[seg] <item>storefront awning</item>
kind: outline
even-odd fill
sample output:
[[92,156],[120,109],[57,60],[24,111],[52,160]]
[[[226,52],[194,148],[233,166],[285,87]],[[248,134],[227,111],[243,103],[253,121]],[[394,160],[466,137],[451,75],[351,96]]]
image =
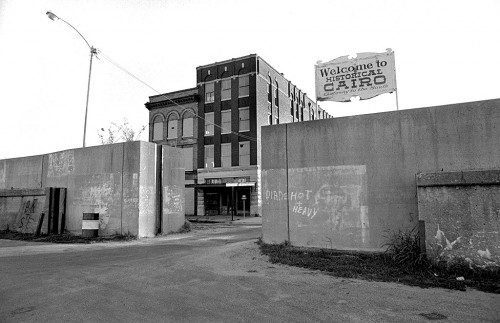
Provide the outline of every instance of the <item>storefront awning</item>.
[[255,187],[255,182],[244,182],[240,183],[226,183],[226,186],[229,187]]
[[255,187],[256,182],[244,182],[240,183],[231,183],[211,184],[186,184],[185,187],[188,188],[190,187],[195,188],[213,188],[232,187]]

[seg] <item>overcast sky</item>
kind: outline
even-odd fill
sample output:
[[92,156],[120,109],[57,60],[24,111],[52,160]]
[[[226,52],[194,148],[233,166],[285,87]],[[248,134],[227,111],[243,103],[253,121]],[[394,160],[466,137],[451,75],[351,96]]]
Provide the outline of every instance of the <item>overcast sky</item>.
[[[0,159],[48,153],[82,146],[84,117],[90,55],[88,47],[76,32],[61,21],[52,21],[44,14],[49,10],[70,23],[94,46],[104,54],[161,93],[195,87],[197,66],[255,53],[259,55],[315,100],[314,66],[317,61],[328,61],[344,55],[365,52],[382,52],[391,47],[395,53],[399,108],[406,109],[500,98],[500,62],[500,0],[396,1],[300,1],[244,0],[212,1],[202,0],[182,1],[88,0],[84,1],[52,0],[0,0]],[[99,144],[97,130],[127,118],[135,129],[148,123],[148,112],[144,105],[155,92],[113,65],[102,56],[93,63],[87,131],[87,146]],[[351,103],[326,102],[319,104],[335,117],[396,110],[395,94],[385,94],[372,99]],[[141,139],[148,141],[146,131]]]

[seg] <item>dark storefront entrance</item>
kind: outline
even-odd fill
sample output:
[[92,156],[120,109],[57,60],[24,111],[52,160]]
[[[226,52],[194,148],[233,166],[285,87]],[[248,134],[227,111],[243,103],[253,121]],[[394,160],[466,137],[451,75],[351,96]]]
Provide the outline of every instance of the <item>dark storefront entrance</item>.
[[[244,210],[246,215],[250,215],[250,201],[251,187],[228,187],[224,186],[222,187],[212,187],[204,189],[205,211],[205,215],[232,215],[233,209],[236,206],[234,215],[244,216]],[[243,203],[243,194],[246,198],[245,203]],[[233,203],[234,199],[238,203]]]

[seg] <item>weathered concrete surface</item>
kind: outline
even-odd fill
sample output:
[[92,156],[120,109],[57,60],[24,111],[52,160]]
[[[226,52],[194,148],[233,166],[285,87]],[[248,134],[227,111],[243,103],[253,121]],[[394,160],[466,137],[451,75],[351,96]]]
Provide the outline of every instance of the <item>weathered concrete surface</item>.
[[455,261],[459,258],[477,266],[500,266],[500,170],[484,171],[432,173],[417,174],[418,198],[419,218],[425,221],[426,242],[427,256],[435,261]]
[[155,236],[157,232],[156,227],[156,213],[155,209],[156,205],[156,192],[157,188],[156,177],[157,170],[156,159],[156,146],[146,142],[140,142],[140,147],[139,184],[139,203],[138,208],[139,216],[138,220],[139,232],[139,237],[150,237]]
[[[63,151],[40,156],[0,160],[0,184],[4,187],[24,188],[61,187],[67,188],[66,230],[75,234],[81,234],[83,213],[99,213],[99,235],[126,234],[142,237],[150,237],[156,235],[156,219],[155,215],[156,191],[156,144],[144,142],[129,142],[118,144],[97,146]],[[13,224],[8,211],[0,213],[0,224],[4,227],[8,223]]]
[[[260,182],[263,205],[262,222],[263,222],[262,231],[265,242],[270,243],[281,243],[285,241],[289,241],[289,234],[288,201],[284,199],[283,192],[288,192],[288,187],[286,167],[287,155],[286,149],[282,149],[284,144],[286,147],[286,129],[285,125],[281,125],[273,127],[272,136],[266,136],[265,143],[262,147],[262,152],[265,168],[261,170],[261,178]],[[269,129],[263,128],[263,132]]]
[[417,174],[417,186],[421,187],[440,186],[455,186],[478,185],[494,185],[492,184],[500,185],[500,170],[465,170],[467,171],[453,172],[425,173]]
[[33,156],[29,157],[17,158],[2,160],[0,160],[0,189],[8,189],[15,188],[13,189],[26,188],[42,188],[42,166],[43,156]]
[[[122,173],[124,154],[124,144],[115,144],[68,150],[49,154],[44,156],[44,185],[58,187],[68,187],[66,222],[66,230],[74,234],[81,234],[83,213],[99,213],[99,235],[121,234],[124,226],[121,218],[122,180]],[[136,225],[133,230],[137,231]]]
[[[22,190],[0,190],[0,230],[8,230],[26,233],[34,233],[37,227],[38,221],[44,208],[46,197],[46,193],[44,189],[26,189]],[[8,194],[12,191],[20,192],[17,194]],[[42,232],[46,232],[46,225]]]
[[[262,127],[263,239],[267,242],[283,241],[282,224],[290,222],[290,242],[295,245],[350,249],[379,250],[386,241],[385,237],[390,231],[417,226],[418,214],[415,174],[422,172],[456,171],[500,168],[500,100],[493,100],[348,117]],[[288,183],[288,193],[303,192],[302,199],[297,200],[298,194],[287,202],[271,198],[270,192],[283,192],[283,183]],[[315,195],[327,205],[328,212],[321,214]],[[309,208],[304,212],[304,208],[293,210],[298,201]],[[288,178],[282,178],[288,169]]]
[[185,203],[185,170],[180,149],[179,149],[164,145],[162,147],[162,166],[163,208],[162,233],[166,234],[179,231],[185,222],[185,211],[184,207]]
[[498,322],[500,295],[469,290],[465,292],[432,288],[427,289],[396,284],[337,278],[316,271],[269,263],[266,256],[261,255],[255,242],[260,234],[259,227],[238,226],[230,229],[224,228],[122,243],[75,245],[30,244],[25,242],[5,243],[0,239],[0,322],[233,322],[430,322],[422,314],[436,313],[448,318],[442,322]]

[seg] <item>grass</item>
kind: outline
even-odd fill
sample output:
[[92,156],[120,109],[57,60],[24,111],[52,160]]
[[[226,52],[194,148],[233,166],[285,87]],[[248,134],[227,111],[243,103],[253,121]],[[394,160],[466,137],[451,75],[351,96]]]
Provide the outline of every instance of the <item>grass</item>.
[[[433,265],[426,261],[418,254],[419,261],[414,266],[407,263],[416,260],[401,261],[402,256],[395,257],[394,253],[389,252],[381,253],[367,253],[343,251],[327,249],[318,249],[294,247],[287,243],[279,244],[265,244],[259,241],[261,252],[269,257],[270,262],[322,271],[329,275],[340,277],[361,279],[375,281],[394,282],[426,288],[431,287],[438,287],[465,291],[469,287],[492,293],[500,293],[500,270],[471,269],[467,263],[457,263],[446,266]],[[464,280],[457,280],[457,277],[464,277]]]
[[192,231],[192,225],[190,221],[186,220],[185,219],[184,225],[175,233],[187,233]]
[[77,236],[70,234],[57,234],[43,235],[37,236],[34,234],[26,233],[22,233],[6,230],[0,230],[0,239],[17,240],[39,242],[62,243],[66,243],[70,244],[77,243],[87,244],[100,242],[121,241],[127,241],[134,240],[137,238],[135,236],[128,234],[97,237],[87,237]]

